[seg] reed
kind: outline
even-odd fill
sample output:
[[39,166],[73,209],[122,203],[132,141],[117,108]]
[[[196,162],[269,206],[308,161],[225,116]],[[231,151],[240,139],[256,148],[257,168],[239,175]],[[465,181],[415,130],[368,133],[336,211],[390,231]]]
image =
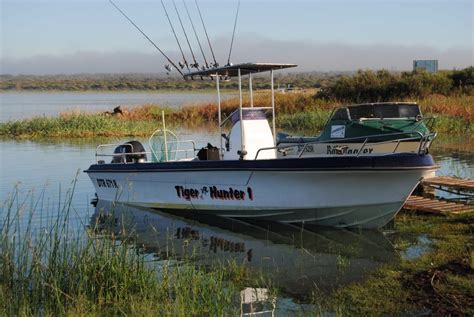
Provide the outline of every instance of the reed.
[[156,128],[156,122],[144,119],[130,120],[125,120],[122,118],[110,117],[100,114],[89,114],[82,113],[78,114],[62,114],[58,117],[53,118],[43,117],[36,117],[29,119],[8,122],[0,124],[0,135],[16,138],[40,138],[44,137],[61,138],[107,137],[134,136],[149,136]]
[[435,115],[440,115],[457,119],[462,118],[466,123],[473,124],[474,122],[474,95],[453,95],[449,96],[437,95],[431,95],[424,98],[421,98],[417,100],[421,108],[424,112],[429,113]]
[[[234,314],[238,304],[235,300],[237,292],[246,285],[253,286],[256,282],[249,279],[247,267],[233,262],[220,263],[208,268],[195,267],[190,259],[158,261],[159,267],[134,243],[132,238],[99,232],[94,226],[89,230],[71,225],[71,216],[75,212],[72,203],[73,189],[67,193],[63,203],[53,210],[42,208],[43,198],[37,200],[20,198],[15,193],[2,209],[2,224],[0,234],[0,316],[26,315],[154,315],[174,315],[189,316]],[[51,220],[46,226],[39,226],[34,222],[39,213]]]
[[[167,123],[175,127],[195,128],[204,126],[217,127],[218,109],[215,103],[204,104],[191,104],[177,109],[148,104],[139,107],[125,108],[122,115],[108,115],[104,113],[92,113],[74,112],[62,113],[57,117],[52,118],[42,117],[0,123],[0,136],[11,138],[40,138],[45,137],[64,138],[105,137],[123,137],[132,136],[141,137],[148,136],[161,125],[161,112],[165,111]],[[343,104],[339,101],[328,100],[314,97],[314,93],[300,92],[301,93],[276,94],[276,111],[278,128],[300,133],[305,132],[314,135],[320,131],[326,122],[331,110]],[[417,100],[425,116],[434,116],[438,118],[435,130],[441,133],[465,134],[474,132],[474,96],[462,95],[443,96],[439,95],[432,95]],[[234,98],[223,101],[221,106],[224,119],[239,107],[239,100]],[[255,94],[254,99],[254,106],[268,106],[271,102],[269,93],[264,92]],[[249,104],[248,96],[244,96],[244,104]]]

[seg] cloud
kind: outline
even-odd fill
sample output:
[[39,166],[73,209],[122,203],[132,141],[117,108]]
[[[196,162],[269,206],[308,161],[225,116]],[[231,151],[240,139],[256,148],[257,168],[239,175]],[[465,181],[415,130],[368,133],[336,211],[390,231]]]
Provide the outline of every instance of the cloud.
[[[233,63],[250,61],[295,63],[300,66],[294,71],[348,71],[361,69],[411,70],[413,59],[438,59],[440,69],[463,68],[474,64],[472,48],[452,48],[443,50],[421,45],[417,46],[386,44],[359,45],[338,43],[316,43],[297,41],[285,41],[273,40],[251,34],[242,34],[236,40],[231,60]],[[3,57],[1,61],[1,74],[65,74],[88,73],[160,73],[164,72],[165,59],[157,53],[152,52],[148,53],[128,51],[118,52],[78,52],[67,55],[41,55],[24,58]],[[217,38],[213,42],[215,52],[220,52],[217,57],[218,61],[222,65],[227,62],[229,43],[229,38]],[[178,61],[179,54],[175,52],[167,52],[174,61]],[[206,57],[210,60],[211,56],[209,52]],[[187,62],[191,62],[190,56]]]

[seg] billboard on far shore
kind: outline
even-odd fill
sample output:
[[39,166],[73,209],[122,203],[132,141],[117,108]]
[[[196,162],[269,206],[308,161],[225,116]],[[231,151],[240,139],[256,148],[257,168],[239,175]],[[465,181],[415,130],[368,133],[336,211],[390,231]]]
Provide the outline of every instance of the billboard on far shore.
[[438,60],[414,60],[413,63],[413,71],[425,69],[424,70],[431,73],[436,73],[438,70]]

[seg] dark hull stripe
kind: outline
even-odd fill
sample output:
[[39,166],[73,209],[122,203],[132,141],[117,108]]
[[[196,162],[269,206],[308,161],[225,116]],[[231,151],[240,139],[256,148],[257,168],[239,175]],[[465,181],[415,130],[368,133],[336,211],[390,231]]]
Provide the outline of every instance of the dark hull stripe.
[[250,169],[252,168],[244,169],[237,169],[231,168],[227,169],[223,168],[207,169],[200,168],[186,169],[110,169],[98,170],[90,169],[83,171],[86,173],[106,173],[110,172],[127,173],[134,173],[141,172],[139,173],[168,172],[198,172],[221,171],[249,171],[253,172],[258,171],[269,171],[288,172],[295,171],[302,172],[309,171],[307,172],[316,171],[395,171],[418,170],[424,170],[437,169],[437,166],[430,167],[424,167],[402,168],[336,168],[294,169]]
[[399,170],[422,169],[431,169],[436,167],[431,155],[425,155],[407,154],[395,154],[380,156],[340,157],[309,157],[286,159],[256,160],[244,160],[200,161],[186,161],[151,163],[113,164],[96,164],[92,165],[85,172],[89,173],[96,172],[159,172],[182,171],[217,171],[222,170],[229,171],[233,170],[240,171],[289,171],[348,170]]

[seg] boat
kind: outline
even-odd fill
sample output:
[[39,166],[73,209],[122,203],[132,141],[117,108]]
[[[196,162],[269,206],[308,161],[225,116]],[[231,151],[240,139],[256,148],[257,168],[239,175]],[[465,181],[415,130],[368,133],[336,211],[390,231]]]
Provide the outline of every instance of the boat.
[[377,153],[402,153],[409,152],[416,153],[423,145],[427,150],[437,134],[430,131],[434,123],[434,118],[424,118],[418,104],[413,102],[380,102],[359,104],[341,107],[333,110],[319,136],[313,137],[301,137],[280,133],[277,145],[288,146],[287,151],[281,151],[279,155],[293,156],[299,154],[304,146],[303,156],[326,155],[369,155]]
[[[278,152],[288,148],[277,145],[275,127],[274,71],[297,66],[293,64],[267,63],[245,63],[190,72],[184,75],[188,78],[212,77],[216,82],[220,144],[198,148],[193,140],[179,140],[176,135],[166,130],[164,118],[162,130],[157,130],[150,138],[148,151],[138,140],[116,145],[98,145],[96,152],[96,162],[86,170],[97,192],[99,200],[114,201],[166,211],[178,211],[227,217],[250,218],[288,223],[304,223],[335,227],[373,229],[382,227],[393,219],[420,181],[431,174],[437,167],[427,150],[428,140],[423,137],[417,152],[378,153],[365,155],[351,154],[340,156],[327,155],[303,156],[306,144],[296,156],[279,156]],[[240,106],[229,116],[222,120],[220,98],[220,80],[238,78]],[[253,107],[252,81],[253,75],[270,72],[271,104],[267,107]],[[249,93],[249,104],[243,105],[242,79],[245,75],[248,79]],[[227,124],[231,126],[229,133],[222,133]]]

